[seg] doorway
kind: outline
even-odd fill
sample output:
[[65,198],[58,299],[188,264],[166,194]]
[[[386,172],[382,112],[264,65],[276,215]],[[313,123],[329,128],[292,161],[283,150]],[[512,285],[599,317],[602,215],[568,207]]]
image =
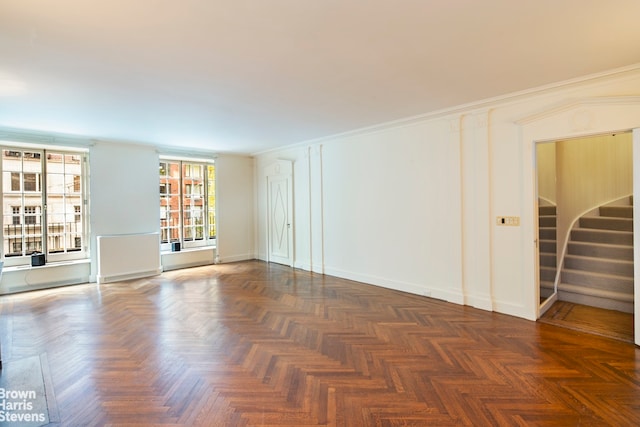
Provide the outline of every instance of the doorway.
[[633,342],[634,285],[633,204],[633,141],[631,131],[538,143],[535,148],[537,180],[538,268],[538,281],[540,300],[540,320],[546,322]]

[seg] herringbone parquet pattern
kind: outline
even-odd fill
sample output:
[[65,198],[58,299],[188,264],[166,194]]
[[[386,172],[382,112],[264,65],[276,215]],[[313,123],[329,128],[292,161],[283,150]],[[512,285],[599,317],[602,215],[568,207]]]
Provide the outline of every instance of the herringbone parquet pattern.
[[103,285],[84,285],[0,298],[2,348],[5,361],[46,353],[61,426],[155,425],[188,426],[299,426],[322,425],[349,426],[505,426],[550,425],[565,426],[640,425],[640,354],[633,345],[514,318],[256,261],[167,272],[154,278]]

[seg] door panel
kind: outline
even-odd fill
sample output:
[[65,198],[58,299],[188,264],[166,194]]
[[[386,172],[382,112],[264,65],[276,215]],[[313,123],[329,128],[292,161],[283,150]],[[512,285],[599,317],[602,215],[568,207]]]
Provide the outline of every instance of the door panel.
[[269,199],[270,203],[269,234],[269,260],[274,262],[291,265],[291,257],[290,232],[291,228],[290,215],[290,194],[289,189],[291,180],[287,177],[269,177]]
[[268,245],[267,250],[268,261],[293,266],[294,261],[293,232],[293,185],[292,162],[280,160],[265,169],[267,188],[267,241]]

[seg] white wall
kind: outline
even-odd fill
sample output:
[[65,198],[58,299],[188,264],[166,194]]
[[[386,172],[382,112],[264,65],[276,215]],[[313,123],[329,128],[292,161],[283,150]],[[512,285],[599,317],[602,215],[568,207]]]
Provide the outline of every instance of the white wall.
[[[266,259],[266,190],[260,170],[277,158],[294,160],[294,199],[295,266],[513,315],[534,320],[538,315],[535,194],[535,142],[629,129],[640,125],[640,98],[622,96],[640,94],[640,68],[631,68],[537,89],[451,111],[446,114],[409,121],[261,154],[256,156],[257,224],[256,245],[260,259]],[[508,227],[496,225],[496,216],[520,216],[520,226]]]
[[[95,260],[96,236],[112,234],[127,234],[159,232],[158,177],[158,152],[151,146],[98,142],[90,149],[90,184],[91,202],[90,211],[92,255],[92,282],[95,278],[97,266]],[[249,157],[223,155],[216,158],[217,251],[218,262],[229,262],[254,258],[253,159]],[[213,261],[213,251],[185,251],[175,256],[181,258],[180,265],[198,265],[206,263],[202,256]]]
[[630,131],[613,134],[607,134],[584,138],[573,139],[556,142],[557,186],[557,236],[559,261],[563,249],[566,245],[569,232],[577,219],[597,207],[626,197],[633,193],[632,140]]
[[97,246],[96,241],[97,236],[105,235],[159,232],[158,177],[158,154],[154,147],[141,145],[98,142],[90,148],[89,158],[90,226],[91,264],[91,281],[95,281],[97,272],[96,257]]
[[542,143],[536,145],[537,189],[541,206],[549,205],[556,206],[557,202],[556,188],[557,184],[556,161],[556,142]]
[[[159,232],[158,177],[159,156],[154,146],[99,142],[90,148],[90,196],[91,266],[91,281],[95,281],[97,272],[96,257],[96,237],[102,235]],[[216,159],[216,195],[218,240],[217,250],[185,251],[176,255],[169,254],[164,257],[180,258],[179,266],[199,265],[213,261],[216,253],[219,262],[229,262],[254,258],[253,159],[249,157],[233,156],[221,156]],[[174,268],[177,260],[172,260],[167,267]]]
[[254,220],[255,216],[254,207],[254,167],[253,158],[241,156],[221,155],[216,160],[216,199],[217,221],[217,262],[230,262],[251,259],[255,258],[254,244],[255,240],[254,231],[255,225]]
[[[457,145],[448,143],[448,129],[445,122],[427,122],[404,127],[388,129],[371,135],[351,137],[340,142],[323,146],[324,227],[325,273],[390,286],[423,294],[437,290],[441,293],[460,288],[461,243],[460,238],[460,167]],[[454,198],[448,190],[452,188],[456,189]],[[424,282],[424,277],[430,277],[430,283]]]

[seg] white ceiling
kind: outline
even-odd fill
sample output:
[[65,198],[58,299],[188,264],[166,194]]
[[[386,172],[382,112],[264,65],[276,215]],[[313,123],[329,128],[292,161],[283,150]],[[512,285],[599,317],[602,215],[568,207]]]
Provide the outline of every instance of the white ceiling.
[[45,0],[0,0],[0,126],[224,152],[254,153],[434,111],[589,74],[640,63],[640,0]]

